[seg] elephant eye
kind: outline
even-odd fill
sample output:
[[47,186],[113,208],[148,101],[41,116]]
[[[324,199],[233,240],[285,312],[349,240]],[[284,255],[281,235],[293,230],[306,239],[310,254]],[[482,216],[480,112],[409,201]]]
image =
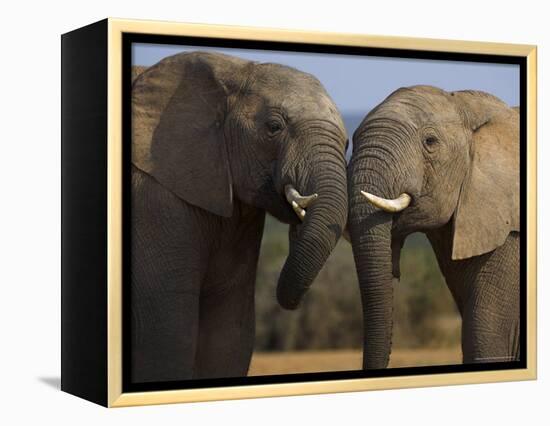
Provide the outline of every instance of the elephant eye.
[[438,141],[436,137],[431,136],[424,138],[424,143],[425,147],[429,150],[434,148],[437,145]]
[[273,135],[279,132],[283,129],[283,125],[280,121],[276,120],[271,120],[273,121],[268,121],[266,125],[268,132]]

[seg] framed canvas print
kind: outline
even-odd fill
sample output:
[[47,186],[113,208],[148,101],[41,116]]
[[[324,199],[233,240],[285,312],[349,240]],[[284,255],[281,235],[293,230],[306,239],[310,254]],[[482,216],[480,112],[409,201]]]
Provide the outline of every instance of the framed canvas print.
[[323,33],[112,19],[108,19],[62,35],[62,390],[110,407],[135,405],[534,379],[536,375],[536,54],[535,46]]

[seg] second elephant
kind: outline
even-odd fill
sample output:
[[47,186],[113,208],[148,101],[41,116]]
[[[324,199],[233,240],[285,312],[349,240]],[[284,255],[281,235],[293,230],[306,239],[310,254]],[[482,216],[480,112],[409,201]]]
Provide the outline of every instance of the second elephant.
[[520,338],[519,331],[519,248],[520,244],[519,201],[519,113],[495,97],[484,92],[468,91],[447,92],[431,86],[417,86],[397,90],[368,114],[354,134],[354,148],[348,171],[348,189],[350,201],[349,229],[360,285],[364,315],[364,368],[374,369],[388,367],[392,336],[393,284],[400,276],[399,263],[401,247],[407,235],[420,231],[426,234],[435,252],[437,260],[462,317],[462,349],[464,363],[508,361],[519,359]]

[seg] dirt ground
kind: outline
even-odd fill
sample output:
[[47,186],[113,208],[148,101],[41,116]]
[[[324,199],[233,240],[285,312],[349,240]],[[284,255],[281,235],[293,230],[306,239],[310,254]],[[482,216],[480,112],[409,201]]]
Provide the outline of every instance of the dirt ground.
[[[362,359],[362,352],[358,350],[338,350],[336,351],[311,351],[289,352],[266,352],[254,353],[249,371],[249,376],[333,371],[356,370],[361,369]],[[390,359],[390,367],[399,367],[456,364],[461,363],[461,350],[459,346],[454,348],[432,349],[393,349]]]

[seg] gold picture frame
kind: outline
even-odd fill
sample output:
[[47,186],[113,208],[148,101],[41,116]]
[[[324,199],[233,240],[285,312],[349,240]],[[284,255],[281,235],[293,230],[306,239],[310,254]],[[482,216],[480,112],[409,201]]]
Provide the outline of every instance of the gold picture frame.
[[[107,53],[107,127],[106,168],[107,172],[106,207],[106,278],[106,357],[106,406],[112,407],[281,396],[451,385],[537,379],[536,336],[536,288],[537,274],[536,265],[537,231],[536,166],[537,46],[479,42],[330,33],[216,25],[191,24],[118,19],[109,18],[105,21]],[[123,307],[122,286],[123,232],[122,207],[124,192],[122,173],[123,155],[123,35],[128,33],[149,35],[202,37],[292,43],[303,43],[338,46],[348,46],[435,52],[448,52],[519,57],[526,61],[527,81],[526,93],[527,107],[526,120],[527,164],[527,280],[526,297],[527,313],[526,336],[527,346],[526,368],[514,369],[364,378],[234,386],[138,392],[123,392],[123,354],[122,311]],[[69,388],[69,392],[79,394]]]

